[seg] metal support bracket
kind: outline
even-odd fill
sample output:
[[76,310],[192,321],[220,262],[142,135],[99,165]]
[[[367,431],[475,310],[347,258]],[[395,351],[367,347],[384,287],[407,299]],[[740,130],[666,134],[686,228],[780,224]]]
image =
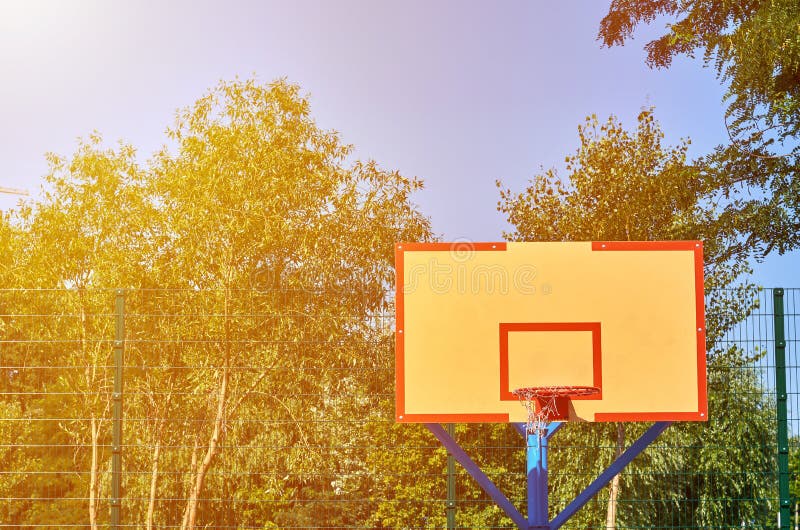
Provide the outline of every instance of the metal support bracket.
[[564,524],[614,477],[619,473],[637,456],[645,449],[663,432],[670,426],[673,422],[657,422],[629,447],[604,471],[552,520],[550,524],[550,529],[555,530]]
[[526,519],[514,506],[508,499],[480,469],[478,465],[472,460],[446,431],[440,424],[432,423],[425,423],[426,426],[443,445],[475,480],[480,486],[512,520],[519,528],[524,529],[528,527]]
[[555,422],[548,425],[544,437],[527,433],[524,424],[513,424],[526,441],[528,501],[529,511],[527,520],[463,450],[441,425],[432,423],[424,424],[453,456],[521,530],[556,530],[563,525],[613,478],[670,426],[673,422],[657,422],[652,426],[626,450],[561,512],[552,521],[548,521],[548,484],[547,451],[549,439],[562,427],[563,423]]

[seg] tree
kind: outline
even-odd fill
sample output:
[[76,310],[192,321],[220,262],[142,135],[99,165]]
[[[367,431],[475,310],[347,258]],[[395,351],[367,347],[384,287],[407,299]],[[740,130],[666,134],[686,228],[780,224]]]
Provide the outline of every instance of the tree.
[[[202,411],[211,426],[208,432],[188,432],[201,454],[192,457],[191,478],[181,528],[194,529],[200,496],[228,425],[257,391],[268,397],[276,413],[299,417],[307,413],[296,399],[285,398],[301,391],[324,398],[326,389],[342,383],[335,368],[344,361],[361,358],[366,352],[354,350],[346,338],[370,333],[370,315],[387,307],[385,291],[393,279],[393,242],[397,240],[423,240],[430,237],[428,222],[407,201],[420,182],[380,169],[374,162],[347,163],[353,148],[342,143],[336,133],[319,129],[310,116],[308,100],[300,95],[299,88],[281,81],[263,87],[252,80],[223,83],[181,113],[169,133],[177,151],[162,150],[155,158],[149,187],[164,216],[155,228],[160,243],[153,259],[157,285],[210,292],[203,304],[207,313],[221,315],[220,323],[191,331],[216,344],[216,349],[186,349],[180,354],[182,363],[208,367],[195,392],[200,401],[184,410]],[[318,368],[316,379],[287,381],[275,367],[302,373],[310,364]],[[286,445],[309,446],[305,432],[290,428]],[[278,346],[290,341],[296,344],[319,344],[314,351]],[[313,452],[307,451],[293,465],[313,466]],[[241,317],[255,311],[268,319],[243,323]],[[237,346],[243,339],[260,337],[256,349]],[[242,289],[266,291],[256,299],[239,295]],[[258,434],[234,429],[245,438]],[[245,373],[237,367],[253,366]]]
[[[181,113],[169,133],[172,149],[164,147],[147,165],[139,164],[132,146],[105,149],[98,134],[81,142],[72,157],[51,156],[47,195],[0,221],[0,278],[6,287],[41,288],[35,291],[0,293],[4,310],[0,322],[2,336],[15,339],[3,352],[4,366],[53,365],[33,378],[15,374],[0,375],[0,410],[26,428],[19,434],[3,427],[3,437],[29,443],[45,440],[79,449],[47,464],[31,457],[35,449],[0,451],[0,462],[15,467],[26,461],[26,469],[76,469],[82,473],[35,475],[21,487],[12,475],[0,482],[0,490],[35,497],[70,496],[70,501],[48,522],[73,525],[79,508],[92,528],[104,525],[109,456],[113,289],[126,288],[125,437],[125,518],[144,528],[166,525],[191,529],[217,521],[248,526],[291,525],[302,518],[295,499],[332,499],[331,483],[318,470],[338,426],[324,418],[342,418],[376,399],[357,370],[392,358],[376,359],[371,343],[391,344],[392,333],[385,316],[392,302],[386,291],[393,281],[394,241],[430,239],[430,224],[409,201],[421,183],[352,156],[353,148],[313,122],[309,102],[297,86],[281,81],[269,84],[238,80],[220,85]],[[35,502],[2,509],[3,520],[24,526],[46,517]],[[366,459],[352,460],[345,465],[352,474],[364,473]],[[24,423],[26,405],[29,416],[39,414],[58,421]],[[25,347],[30,338],[67,347]],[[340,520],[355,520],[342,503]]]
[[750,255],[760,259],[772,251],[783,253],[800,246],[800,182],[797,175],[800,170],[800,54],[800,6],[795,0],[703,0],[694,2],[629,0],[614,0],[600,24],[599,39],[607,46],[622,45],[631,38],[637,26],[666,16],[669,20],[665,34],[646,45],[647,62],[651,67],[668,68],[675,57],[681,55],[692,57],[701,50],[706,65],[712,65],[720,79],[728,85],[726,120],[731,142],[716,149],[702,160],[707,178],[716,185],[717,193],[714,198],[722,213],[716,221],[721,225],[720,230],[736,236],[738,242],[729,246],[728,254],[736,259]]
[[88,506],[89,527],[95,529],[100,524],[101,470],[110,455],[105,448],[109,436],[111,381],[110,361],[111,351],[103,340],[111,334],[113,323],[98,315],[107,311],[108,293],[97,289],[116,287],[138,286],[136,277],[140,278],[142,269],[133,257],[141,253],[141,233],[149,223],[139,215],[145,205],[141,190],[142,172],[135,160],[135,150],[122,144],[118,149],[102,149],[100,135],[93,135],[82,142],[69,160],[53,155],[48,156],[50,170],[44,179],[51,189],[41,201],[20,211],[20,252],[16,260],[26,271],[11,285],[46,289],[71,288],[74,296],[61,297],[53,291],[45,291],[42,301],[46,314],[64,314],[62,319],[39,320],[27,331],[50,340],[67,340],[67,345],[58,353],[65,365],[84,366],[82,370],[53,371],[52,389],[65,393],[72,419],[58,423],[73,442],[90,447],[88,484],[84,484]]
[[[498,207],[514,228],[505,237],[514,241],[703,239],[707,290],[731,286],[748,268],[746,262],[731,260],[728,246],[737,240],[738,233],[724,230],[725,225],[717,222],[717,212],[709,198],[717,191],[714,183],[704,175],[702,166],[688,163],[686,157],[689,140],[683,140],[676,146],[662,145],[663,134],[650,108],[639,113],[636,131],[628,132],[614,116],[602,124],[593,115],[578,129],[580,144],[575,154],[565,157],[567,176],[562,179],[555,168],[534,176],[527,188],[519,193],[501,187]],[[709,378],[713,381],[724,372],[737,379],[739,385],[755,391],[755,385],[742,370],[730,370],[731,360],[713,346],[729,325],[744,317],[753,307],[752,290],[744,285],[737,297],[711,296],[708,300],[708,323]],[[656,477],[652,468],[666,472],[694,465],[718,469],[722,461],[718,457],[692,452],[689,456],[677,459],[675,455],[649,455],[650,473],[635,475],[637,498],[661,499],[662,506],[669,503],[668,494],[653,495]],[[618,454],[624,447],[626,434],[619,426],[603,425],[590,430],[585,426],[577,425],[555,439],[553,444],[615,447]],[[610,490],[606,513],[606,527],[614,528],[620,521],[633,525],[650,525],[665,515],[664,510],[641,510],[635,505],[624,511],[618,501],[625,492],[617,477]],[[734,428],[742,429],[742,425],[732,426],[727,432],[690,425],[671,429],[667,436],[683,445],[719,447]],[[705,508],[746,485],[741,483],[729,484],[726,492],[705,490],[688,482],[677,487],[692,491]],[[762,434],[770,425],[761,402],[744,401],[742,414],[753,420],[749,427]],[[593,470],[599,459],[581,454],[576,458],[565,460],[554,459],[553,466]],[[726,387],[711,385],[712,412],[727,391]],[[705,514],[699,509],[688,516],[700,520],[719,522],[717,510]],[[589,510],[579,515],[581,522],[598,521],[602,516]],[[608,440],[604,443],[578,442],[599,432]],[[768,487],[762,479],[747,486],[763,492]],[[554,486],[567,491],[576,486],[568,481]],[[736,524],[749,519],[749,514],[736,513]],[[758,461],[762,466],[770,465],[767,457]],[[641,430],[642,426],[630,425],[627,430]],[[712,427],[718,424],[712,417]]]
[[[728,83],[728,115],[732,120],[731,129],[735,136],[747,134],[746,141],[756,154],[769,155],[775,144],[796,139],[800,131],[800,39],[797,28],[800,23],[800,6],[793,0],[737,0],[682,2],[675,0],[650,1],[630,0],[614,0],[600,25],[599,38],[606,46],[621,45],[632,36],[637,24],[651,22],[662,16],[671,18],[666,33],[646,45],[647,62],[651,67],[668,68],[675,56],[683,54],[693,58],[696,51],[701,50],[706,64],[712,64],[719,77]],[[800,146],[792,141],[784,150],[795,155],[800,154]]]
[[601,124],[595,116],[588,117],[578,129],[580,145],[576,153],[565,158],[565,169],[570,173],[566,179],[560,178],[555,168],[535,176],[524,192],[518,194],[501,188],[498,208],[516,230],[503,235],[513,240],[589,240],[598,239],[617,240],[704,239],[704,259],[710,272],[708,287],[725,287],[749,270],[745,262],[731,262],[728,247],[738,234],[725,232],[714,223],[716,212],[713,205],[704,202],[717,191],[714,183],[705,177],[703,166],[687,163],[686,154],[691,141],[683,139],[678,146],[667,147],[662,145],[664,135],[654,117],[653,109],[644,109],[638,116],[638,125],[635,133],[629,133],[614,116]]

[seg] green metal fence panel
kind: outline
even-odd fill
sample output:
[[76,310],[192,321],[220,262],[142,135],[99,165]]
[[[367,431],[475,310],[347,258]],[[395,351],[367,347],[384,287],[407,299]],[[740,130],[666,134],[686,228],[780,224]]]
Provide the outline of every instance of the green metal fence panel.
[[[340,301],[349,294],[302,290],[129,290],[124,292],[97,290],[0,290],[0,528],[266,529],[282,528],[514,528],[511,522],[459,466],[449,467],[447,453],[423,426],[394,424],[393,313],[389,296],[382,312],[365,316]],[[800,364],[797,357],[798,289],[783,289],[783,362],[778,355],[780,307],[775,303],[777,290],[753,292],[743,289],[707,293],[710,422],[675,424],[622,473],[615,528],[768,528],[796,526],[800,488]],[[569,424],[551,441],[549,458],[551,518],[602,471],[616,453],[617,424]],[[452,435],[510,500],[526,513],[524,442],[510,425],[456,424]],[[607,528],[608,492],[604,489],[563,528]],[[636,439],[649,425],[626,424],[626,444]],[[788,451],[780,450],[782,420]]]
[[776,371],[775,381],[776,403],[776,417],[777,435],[776,439],[777,453],[779,502],[778,528],[789,530],[790,525],[789,470],[788,422],[786,349],[784,316],[784,289],[778,288],[773,290],[774,352]]
[[787,381],[787,408],[789,455],[788,461],[789,481],[789,491],[791,528],[797,530],[800,526],[800,471],[800,333],[800,289],[783,289],[784,315],[784,333]]

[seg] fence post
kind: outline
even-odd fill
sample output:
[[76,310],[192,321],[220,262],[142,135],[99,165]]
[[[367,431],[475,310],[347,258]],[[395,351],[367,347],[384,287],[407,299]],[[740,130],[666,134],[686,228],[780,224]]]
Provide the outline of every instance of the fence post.
[[116,318],[115,329],[115,336],[113,352],[114,360],[113,414],[112,435],[112,466],[111,489],[111,530],[119,530],[121,521],[121,463],[122,441],[122,413],[123,379],[124,327],[124,308],[125,294],[124,290],[117,290],[115,300],[115,314]]
[[788,432],[787,392],[786,369],[786,343],[784,323],[784,289],[776,287],[773,291],[773,307],[777,404],[777,448],[779,499],[779,529],[784,530],[789,530],[791,526],[791,505],[789,485],[789,455]]
[[[456,499],[456,488],[455,459],[452,453],[448,449],[447,456],[447,502],[446,506],[447,526],[447,530],[453,530],[456,528],[455,521]],[[453,438],[455,433],[454,424],[446,424],[446,432]]]

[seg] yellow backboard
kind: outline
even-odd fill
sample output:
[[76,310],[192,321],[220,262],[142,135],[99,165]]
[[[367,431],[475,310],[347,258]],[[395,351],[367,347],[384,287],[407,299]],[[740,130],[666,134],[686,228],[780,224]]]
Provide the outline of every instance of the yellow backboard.
[[577,421],[703,421],[707,419],[702,243],[698,241],[661,241],[657,242],[481,243],[396,243],[396,421],[405,422],[526,422],[525,410],[511,393],[516,388],[538,386],[598,386],[599,394],[572,399],[568,419]]

